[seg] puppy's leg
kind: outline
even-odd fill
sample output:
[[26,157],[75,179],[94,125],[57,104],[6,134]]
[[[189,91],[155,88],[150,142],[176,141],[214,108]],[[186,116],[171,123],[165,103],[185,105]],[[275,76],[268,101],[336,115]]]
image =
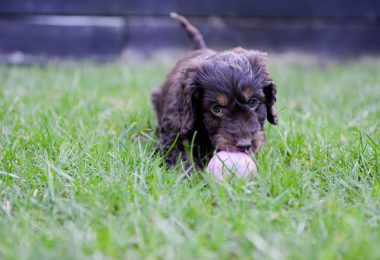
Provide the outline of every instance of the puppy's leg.
[[194,163],[198,169],[204,169],[212,155],[213,151],[213,149],[210,141],[205,132],[200,131],[195,133],[195,137],[193,134],[193,140],[189,140],[189,143],[193,141],[192,146],[192,151]]
[[179,134],[177,131],[174,131],[162,125],[161,125],[159,129],[159,140],[161,152],[164,157],[165,155],[165,160],[167,164],[168,167],[173,167],[181,158],[183,162],[187,163],[188,161],[185,151],[183,143],[183,139]]

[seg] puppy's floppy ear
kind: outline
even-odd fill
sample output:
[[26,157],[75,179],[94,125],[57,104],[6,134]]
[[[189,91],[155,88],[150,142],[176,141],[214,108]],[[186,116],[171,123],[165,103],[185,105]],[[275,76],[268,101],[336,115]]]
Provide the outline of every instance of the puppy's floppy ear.
[[183,137],[187,135],[194,130],[194,126],[197,114],[197,106],[199,95],[199,86],[193,85],[188,81],[186,80],[181,82],[181,93],[178,98],[178,111],[181,123],[180,128],[180,133]]
[[166,114],[165,112],[166,117],[162,123],[167,124],[167,128],[173,129],[177,134],[178,132],[181,138],[185,138],[192,130],[193,132],[197,113],[197,107],[200,87],[194,83],[194,76],[195,72],[194,68],[187,66],[187,68],[182,69],[182,71],[175,74],[173,76],[170,80],[173,85],[170,89],[167,97]]
[[272,124],[277,125],[278,123],[278,115],[277,111],[275,107],[276,97],[276,93],[277,91],[276,86],[272,81],[272,83],[264,87],[265,100],[266,104],[267,112],[267,120]]

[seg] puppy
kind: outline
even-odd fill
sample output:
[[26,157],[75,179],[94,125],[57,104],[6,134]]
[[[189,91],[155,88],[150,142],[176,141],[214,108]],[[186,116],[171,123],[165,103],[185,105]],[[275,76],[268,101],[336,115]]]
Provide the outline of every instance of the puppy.
[[276,96],[276,87],[268,71],[265,54],[257,51],[240,48],[236,48],[219,53],[207,48],[202,36],[199,31],[182,16],[174,13],[170,15],[180,23],[194,44],[194,50],[178,62],[168,75],[165,81],[152,95],[152,100],[158,119],[159,146],[168,166],[172,167],[181,159],[185,164],[191,166],[185,152],[184,141],[188,141],[192,144],[192,153],[195,164],[198,168],[203,168],[215,150],[219,151],[240,152],[252,152],[256,153],[265,142],[264,127],[265,119],[272,124],[278,124],[278,116],[275,108]]

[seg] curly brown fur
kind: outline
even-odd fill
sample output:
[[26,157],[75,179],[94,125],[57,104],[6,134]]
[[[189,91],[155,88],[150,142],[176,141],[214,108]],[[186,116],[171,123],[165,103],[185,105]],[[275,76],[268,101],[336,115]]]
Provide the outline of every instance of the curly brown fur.
[[256,153],[265,142],[264,125],[266,119],[272,124],[278,124],[277,113],[275,108],[276,96],[276,87],[267,69],[265,54],[257,51],[238,48],[218,53],[206,48],[201,33],[183,17],[172,13],[173,18],[178,19],[195,43],[196,49],[180,60],[168,75],[162,86],[153,92],[152,99],[158,118],[159,127],[158,131],[160,148],[166,159],[168,166],[173,166],[179,159],[188,162],[183,143],[185,141],[194,141],[193,152],[193,158],[198,166],[203,167],[214,150],[224,150],[234,152],[249,150]]

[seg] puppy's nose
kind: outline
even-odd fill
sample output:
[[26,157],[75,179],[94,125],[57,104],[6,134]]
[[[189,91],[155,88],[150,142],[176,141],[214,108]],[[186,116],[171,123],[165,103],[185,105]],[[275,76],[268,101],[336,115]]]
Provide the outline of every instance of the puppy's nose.
[[251,147],[251,140],[247,139],[241,139],[243,140],[239,140],[236,145],[237,145],[237,146],[241,151],[245,151],[250,149]]

